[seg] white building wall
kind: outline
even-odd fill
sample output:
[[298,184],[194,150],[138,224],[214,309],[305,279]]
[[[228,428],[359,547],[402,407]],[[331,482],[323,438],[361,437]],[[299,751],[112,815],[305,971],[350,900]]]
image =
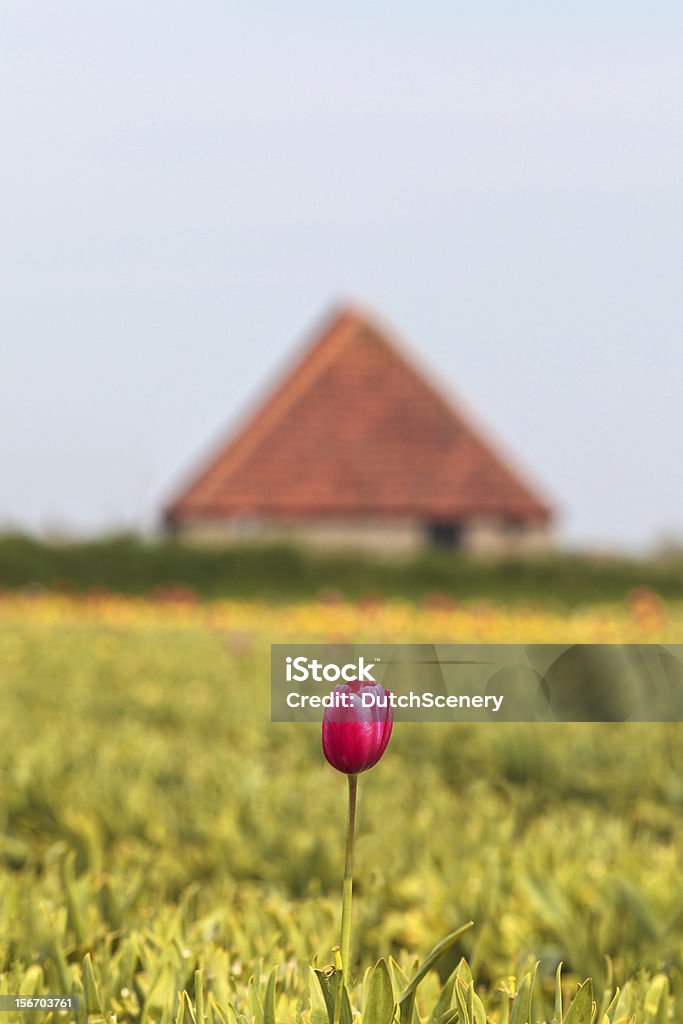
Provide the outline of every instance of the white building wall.
[[[328,551],[352,550],[374,554],[411,554],[430,546],[429,524],[420,520],[378,519],[322,519],[294,521],[244,520],[235,519],[218,522],[187,522],[178,529],[178,534],[189,541],[204,544],[263,543],[285,543]],[[545,525],[509,524],[490,518],[478,518],[465,523],[462,533],[461,550],[484,557],[527,556],[544,554],[553,548],[552,530]]]

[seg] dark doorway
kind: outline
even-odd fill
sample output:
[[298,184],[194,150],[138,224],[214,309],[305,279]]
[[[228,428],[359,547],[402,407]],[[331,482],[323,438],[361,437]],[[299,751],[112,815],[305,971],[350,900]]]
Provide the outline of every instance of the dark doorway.
[[454,550],[461,547],[463,538],[463,527],[461,523],[451,522],[436,522],[428,524],[428,533],[431,545],[437,548],[442,549]]

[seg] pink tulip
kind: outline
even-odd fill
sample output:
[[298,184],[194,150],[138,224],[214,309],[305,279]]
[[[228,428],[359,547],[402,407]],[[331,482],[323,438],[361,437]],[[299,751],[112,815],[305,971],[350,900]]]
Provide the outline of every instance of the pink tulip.
[[[332,706],[325,709],[322,724],[322,743],[324,755],[333,768],[348,775],[355,775],[371,768],[380,760],[388,744],[393,724],[393,709],[386,698],[388,693],[379,683],[370,684],[353,681],[337,685],[332,692],[334,696],[347,694],[348,707],[336,706],[340,702],[337,698]],[[372,706],[363,706],[363,694],[375,696]]]

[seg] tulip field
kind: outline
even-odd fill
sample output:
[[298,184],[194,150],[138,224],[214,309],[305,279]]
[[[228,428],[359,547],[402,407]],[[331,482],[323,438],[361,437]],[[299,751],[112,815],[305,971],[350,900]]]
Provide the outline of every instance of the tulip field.
[[241,600],[198,602],[178,593],[150,599],[99,593],[78,597],[28,591],[0,595],[0,994],[76,994],[81,1000],[77,1011],[8,1011],[0,1020],[208,1024],[340,1024],[528,1024],[539,1020],[564,1024],[662,1024],[683,1020],[683,726],[676,724],[397,724],[382,760],[359,777],[349,992],[339,997],[332,949],[339,940],[347,780],[324,760],[318,726],[269,722],[269,656],[272,642],[683,642],[683,606],[644,590],[621,602],[554,611],[541,604],[456,603],[439,594],[418,603],[370,597],[351,603],[334,595],[277,605]]

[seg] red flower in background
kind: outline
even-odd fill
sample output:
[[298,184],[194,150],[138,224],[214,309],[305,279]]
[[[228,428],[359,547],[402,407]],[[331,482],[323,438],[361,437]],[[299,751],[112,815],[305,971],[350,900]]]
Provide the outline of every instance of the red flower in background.
[[[388,692],[378,683],[371,684],[354,681],[337,685],[332,692],[335,697],[333,705],[325,709],[322,724],[322,744],[324,755],[333,768],[348,775],[354,775],[369,769],[380,760],[389,742],[393,725],[393,710],[387,698]],[[338,706],[341,695],[346,695],[346,706]]]

